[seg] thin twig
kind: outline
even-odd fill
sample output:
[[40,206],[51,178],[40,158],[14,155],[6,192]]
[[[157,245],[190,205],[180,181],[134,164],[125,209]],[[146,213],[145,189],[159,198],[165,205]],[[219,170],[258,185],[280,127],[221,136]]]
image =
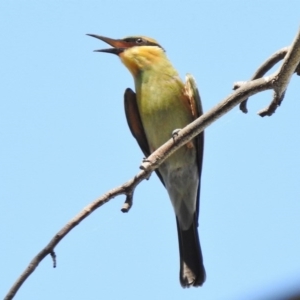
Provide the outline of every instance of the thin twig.
[[126,199],[122,207],[121,211],[124,213],[130,212],[129,211],[132,206],[133,202],[133,197],[134,191],[131,191],[131,192],[127,194]]
[[[262,64],[253,75],[250,80],[254,80],[262,77],[277,63],[284,58],[289,48],[288,46],[277,51]],[[241,103],[239,107],[242,112],[246,113],[248,112],[247,105],[248,98]],[[234,83],[233,89],[235,90],[245,83],[246,82],[238,82]]]
[[53,268],[56,268],[57,263],[56,260],[56,255],[53,249],[50,253],[51,258],[52,256],[53,264]]
[[285,57],[281,66],[274,80],[273,84],[274,94],[273,99],[269,106],[259,112],[260,117],[271,116],[276,110],[283,100],[284,96],[292,75],[296,70],[299,64],[300,58],[300,30],[299,30],[288,52]]

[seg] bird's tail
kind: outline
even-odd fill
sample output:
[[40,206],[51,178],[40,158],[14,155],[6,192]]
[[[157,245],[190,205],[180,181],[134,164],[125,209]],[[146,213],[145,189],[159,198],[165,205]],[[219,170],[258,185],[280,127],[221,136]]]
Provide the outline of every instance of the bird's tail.
[[182,287],[186,287],[195,286],[195,287],[200,286],[204,283],[206,276],[205,269],[203,264],[203,260],[201,248],[197,229],[198,223],[195,216],[193,222],[188,230],[182,230],[179,223],[176,217],[177,224],[178,236],[180,256],[180,280]]

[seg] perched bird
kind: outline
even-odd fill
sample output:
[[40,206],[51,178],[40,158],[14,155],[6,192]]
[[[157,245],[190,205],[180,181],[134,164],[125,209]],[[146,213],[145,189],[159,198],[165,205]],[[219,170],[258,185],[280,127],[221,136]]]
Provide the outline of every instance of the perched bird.
[[[130,71],[134,79],[136,94],[130,88],[126,89],[124,98],[126,118],[131,132],[137,141],[141,149],[146,157],[171,138],[174,130],[182,128],[193,121],[203,113],[200,97],[194,80],[191,75],[187,75],[185,85],[181,80],[178,74],[167,57],[163,48],[153,39],[142,36],[134,36],[121,39],[113,39],[93,34],[88,35],[101,40],[113,47],[108,49],[96,50],[94,51],[116,54]],[[180,282],[183,287],[203,285],[206,277],[198,233],[199,198],[204,142],[203,132],[193,140],[182,147],[169,157],[159,168],[156,173],[167,190],[176,215],[180,257]]]

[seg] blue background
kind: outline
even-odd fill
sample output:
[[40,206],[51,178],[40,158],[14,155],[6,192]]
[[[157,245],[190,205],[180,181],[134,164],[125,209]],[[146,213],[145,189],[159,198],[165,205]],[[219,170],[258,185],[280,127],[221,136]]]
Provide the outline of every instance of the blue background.
[[[300,1],[147,1],[108,1],[1,1],[0,6],[0,76],[1,80],[0,97],[0,268],[1,272],[0,295],[4,295],[37,252],[41,250],[61,227],[90,202],[110,189],[125,182],[137,173],[143,156],[127,126],[123,105],[123,93],[126,87],[133,87],[132,77],[116,56],[92,52],[107,46],[100,41],[87,37],[85,33],[93,33],[115,38],[140,34],[155,38],[167,51],[168,56],[183,78],[188,71],[197,79],[205,112],[230,94],[234,82],[248,79],[261,63],[278,49],[290,45],[299,27]],[[300,104],[299,77],[293,76],[283,103],[272,118],[261,118],[255,113],[271,101],[272,91],[265,92],[250,98],[248,115],[242,114],[237,108],[207,128],[201,197],[200,235],[208,281],[200,288],[182,289],[178,281],[179,263],[175,218],[166,192],[156,176],[142,183],[136,190],[133,207],[129,214],[119,212],[125,197],[118,197],[99,209],[73,230],[56,248],[58,266],[53,270],[51,258],[46,257],[16,295],[15,299],[147,299],[268,299],[296,289],[300,282],[300,158],[299,116]]]

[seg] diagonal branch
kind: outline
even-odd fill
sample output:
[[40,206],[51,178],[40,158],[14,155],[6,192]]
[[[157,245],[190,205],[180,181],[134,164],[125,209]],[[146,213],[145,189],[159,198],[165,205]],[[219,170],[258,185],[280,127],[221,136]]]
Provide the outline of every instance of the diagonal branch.
[[109,191],[87,206],[64,226],[51,240],[32,260],[27,267],[13,285],[4,299],[7,300],[13,299],[18,290],[39,264],[49,253],[52,257],[55,266],[55,258],[56,256],[54,250],[58,243],[73,229],[82,221],[98,208],[115,197],[123,194],[127,195],[127,206],[125,210],[132,205],[132,199],[135,188],[141,181],[148,178],[153,171],[157,168],[172,154],[178,149],[196,136],[212,123],[225,114],[237,105],[251,96],[260,92],[271,89],[275,90],[273,102],[278,100],[277,95],[282,96],[294,71],[300,63],[300,52],[299,48],[300,36],[300,31],[299,31],[294,43],[289,49],[281,69],[270,76],[243,83],[243,84],[221,102],[196,120],[178,132],[176,138],[172,138],[149,156],[142,164],[140,168],[142,169],[138,174],[124,184]]

